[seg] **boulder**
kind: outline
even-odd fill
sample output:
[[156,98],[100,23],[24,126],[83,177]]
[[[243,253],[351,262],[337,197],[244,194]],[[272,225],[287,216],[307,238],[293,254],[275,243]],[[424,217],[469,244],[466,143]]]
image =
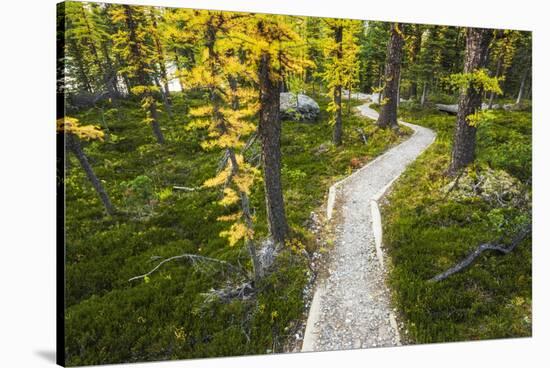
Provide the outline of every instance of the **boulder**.
[[307,95],[299,94],[296,98],[296,94],[288,92],[280,93],[280,106],[281,118],[284,119],[302,121],[315,121],[320,112],[320,108],[316,101]]
[[460,201],[471,199],[480,199],[489,203],[496,207],[507,207],[512,201],[520,196],[522,187],[520,181],[503,170],[497,170],[486,167],[480,170],[469,169],[458,178],[452,181],[442,188],[442,192],[448,194],[449,198]]

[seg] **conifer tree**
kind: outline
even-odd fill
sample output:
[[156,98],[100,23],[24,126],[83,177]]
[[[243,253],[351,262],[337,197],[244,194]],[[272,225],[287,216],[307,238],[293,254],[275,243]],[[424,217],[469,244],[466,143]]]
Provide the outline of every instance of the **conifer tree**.
[[154,62],[157,66],[160,79],[161,89],[161,94],[167,111],[171,116],[171,105],[169,85],[169,79],[167,69],[167,63],[161,33],[159,29],[158,23],[163,21],[160,11],[154,8],[149,9],[150,24],[149,31],[153,41],[154,47]]
[[68,117],[64,117],[57,120],[57,133],[65,135],[65,140],[66,148],[75,155],[82,167],[91,183],[101,200],[108,214],[111,215],[115,213],[115,210],[103,186],[93,170],[86,155],[81,146],[80,140],[103,140],[104,133],[97,127],[92,125],[82,126],[76,118]]
[[281,125],[279,109],[280,101],[280,91],[284,83],[285,76],[292,73],[300,74],[311,63],[304,59],[300,51],[303,47],[296,47],[297,43],[303,46],[303,42],[290,25],[288,17],[256,14],[242,21],[247,26],[239,38],[245,41],[243,45],[246,49],[251,70],[255,72],[254,80],[259,90],[259,115],[258,134],[262,147],[262,161],[263,175],[269,231],[271,236],[276,243],[283,244],[289,232],[285,211],[281,179],[281,151],[280,147]]
[[112,7],[111,14],[113,22],[119,26],[117,33],[113,35],[115,49],[119,54],[125,64],[121,71],[124,75],[132,81],[131,93],[137,96],[141,99],[142,108],[146,115],[144,121],[152,126],[153,131],[158,143],[164,144],[164,137],[158,121],[158,115],[157,104],[155,94],[159,92],[159,88],[152,83],[151,78],[153,71],[151,64],[154,62],[154,52],[150,44],[147,33],[148,27],[147,18],[144,7],[124,5],[117,6]]
[[[374,92],[378,93],[382,90],[384,71],[388,40],[390,33],[390,24],[385,22],[368,21],[365,36],[361,48],[360,57],[361,61],[360,72],[360,81],[362,90],[366,92]],[[380,103],[380,98],[378,102]]]
[[357,44],[357,36],[361,22],[351,20],[335,19],[325,19],[325,23],[330,30],[329,34],[325,41],[326,64],[323,76],[327,84],[328,94],[332,99],[328,106],[327,111],[332,112],[332,118],[330,123],[334,125],[333,132],[333,143],[341,146],[343,129],[342,124],[342,89],[347,88],[349,92],[355,86],[358,81],[359,64],[358,59],[359,48]]
[[[249,197],[252,186],[259,173],[257,169],[244,160],[243,150],[246,138],[256,129],[250,118],[257,113],[257,105],[254,91],[244,86],[237,86],[236,81],[238,77],[250,78],[245,64],[241,63],[237,52],[238,42],[228,41],[240,24],[233,22],[235,15],[226,12],[206,11],[198,11],[179,15],[189,15],[187,25],[189,32],[180,34],[180,40],[187,42],[191,40],[204,46],[204,51],[199,58],[195,67],[186,74],[186,80],[190,87],[204,90],[207,95],[206,103],[189,111],[193,119],[187,129],[206,129],[209,135],[202,143],[203,148],[210,150],[223,150],[224,156],[216,176],[205,181],[203,185],[207,187],[223,187],[223,196],[219,203],[230,208],[239,203],[239,210],[231,214],[219,217],[217,220],[231,222],[230,228],[219,233],[227,238],[231,247],[243,239],[250,256],[253,269],[254,280],[258,280],[262,272],[256,252],[253,218]],[[181,9],[182,13],[189,11]]]

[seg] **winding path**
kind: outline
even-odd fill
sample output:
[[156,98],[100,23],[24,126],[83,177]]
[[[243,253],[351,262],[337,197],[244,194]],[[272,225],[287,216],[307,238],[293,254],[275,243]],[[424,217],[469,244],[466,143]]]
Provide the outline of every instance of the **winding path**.
[[[407,140],[391,149],[351,175],[331,187],[327,209],[327,218],[331,219],[333,211],[340,215],[340,222],[336,225],[334,248],[330,251],[327,276],[318,280],[311,305],[302,347],[302,351],[321,351],[401,345],[396,321],[390,303],[390,292],[386,285],[386,270],[383,264],[383,255],[381,247],[381,224],[377,201],[382,197],[393,181],[399,177],[406,167],[434,141],[436,135],[432,130],[412,124],[400,122],[414,130],[414,134]],[[358,107],[362,115],[376,120],[379,114],[369,107],[368,103]],[[335,198],[339,198],[339,204],[334,208]]]

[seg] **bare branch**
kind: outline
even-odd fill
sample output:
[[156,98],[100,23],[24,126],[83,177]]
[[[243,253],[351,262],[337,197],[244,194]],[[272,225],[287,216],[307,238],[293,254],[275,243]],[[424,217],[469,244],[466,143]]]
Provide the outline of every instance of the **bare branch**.
[[177,186],[173,186],[173,189],[178,190],[180,190],[190,192],[197,191],[202,189],[202,187],[193,187]]
[[465,258],[456,265],[441,273],[429,280],[431,282],[436,282],[441,281],[463,270],[469,266],[486,250],[494,250],[504,254],[509,254],[531,233],[532,229],[530,222],[520,230],[512,240],[511,244],[507,246],[500,244],[484,243],[479,246]]
[[145,274],[133,277],[128,280],[130,282],[134,280],[141,279],[146,277],[150,275],[159,269],[164,264],[174,260],[183,259],[187,259],[193,262],[200,261],[204,261],[217,263],[221,264],[225,266],[232,271],[243,275],[248,276],[245,271],[225,261],[209,257],[192,254],[181,254],[181,255],[170,257],[161,261],[160,263],[151,270]]

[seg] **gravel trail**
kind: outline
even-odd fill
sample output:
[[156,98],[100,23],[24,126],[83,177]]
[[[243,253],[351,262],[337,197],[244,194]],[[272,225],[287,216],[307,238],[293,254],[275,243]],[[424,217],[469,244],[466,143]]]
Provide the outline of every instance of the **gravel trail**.
[[[302,351],[320,351],[391,346],[400,345],[400,338],[394,314],[390,305],[390,292],[386,285],[386,271],[382,261],[381,249],[376,247],[375,232],[381,233],[377,204],[373,203],[404,170],[409,164],[433,142],[435,134],[432,130],[412,124],[400,122],[416,131],[409,139],[394,147],[353,174],[335,185],[335,191],[338,204],[334,210],[341,219],[336,226],[334,247],[330,251],[326,278],[318,280],[307,322]],[[362,115],[375,119],[379,116],[367,103],[358,107]]]

